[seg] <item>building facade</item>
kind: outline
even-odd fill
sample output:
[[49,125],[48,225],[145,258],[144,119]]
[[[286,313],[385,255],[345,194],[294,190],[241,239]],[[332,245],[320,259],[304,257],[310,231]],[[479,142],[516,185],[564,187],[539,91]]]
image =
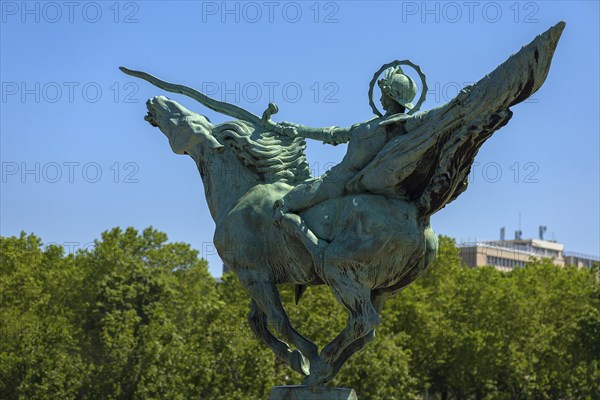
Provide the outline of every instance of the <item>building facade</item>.
[[517,239],[511,240],[472,242],[461,243],[459,246],[460,250],[460,256],[465,264],[470,267],[493,266],[500,270],[509,271],[517,267],[523,267],[526,263],[535,259],[548,258],[552,260],[554,264],[560,267],[567,265],[574,265],[580,268],[589,268],[600,263],[600,258],[582,254],[565,252],[563,244],[553,241],[538,239]]
[[565,264],[577,266],[579,268],[591,268],[600,265],[600,257],[596,257],[574,252],[565,252]]

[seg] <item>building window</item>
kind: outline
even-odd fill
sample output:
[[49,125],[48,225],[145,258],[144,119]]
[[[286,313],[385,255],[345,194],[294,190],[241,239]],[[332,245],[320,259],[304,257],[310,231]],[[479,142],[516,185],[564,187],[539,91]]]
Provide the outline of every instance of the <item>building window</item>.
[[503,257],[487,256],[487,261],[488,265],[508,268],[523,267],[525,266],[525,262],[523,261],[505,258]]

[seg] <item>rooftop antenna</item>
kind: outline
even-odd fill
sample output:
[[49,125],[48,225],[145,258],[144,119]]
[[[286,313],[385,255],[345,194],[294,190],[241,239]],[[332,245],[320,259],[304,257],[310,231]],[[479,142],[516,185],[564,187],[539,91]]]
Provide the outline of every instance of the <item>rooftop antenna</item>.
[[547,228],[546,226],[539,226],[539,238],[540,240],[544,240],[544,233],[546,232]]
[[501,227],[500,230],[500,241],[505,241],[505,227]]

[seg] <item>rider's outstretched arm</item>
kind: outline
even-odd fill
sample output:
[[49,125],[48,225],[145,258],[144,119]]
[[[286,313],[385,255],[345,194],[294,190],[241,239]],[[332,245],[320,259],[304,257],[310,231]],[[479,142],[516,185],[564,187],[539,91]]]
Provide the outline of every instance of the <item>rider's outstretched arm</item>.
[[343,128],[335,126],[323,128],[315,128],[297,124],[283,123],[285,125],[294,129],[297,135],[302,137],[321,141],[325,143],[335,145],[349,142],[351,135],[351,128]]
[[[307,129],[301,131],[300,135],[310,139],[316,139],[328,144],[337,145],[341,143],[348,143],[350,140],[350,128],[341,128],[338,126],[330,126],[329,128],[325,128],[317,129],[301,126]],[[317,137],[313,137],[309,136],[312,132],[313,129]]]

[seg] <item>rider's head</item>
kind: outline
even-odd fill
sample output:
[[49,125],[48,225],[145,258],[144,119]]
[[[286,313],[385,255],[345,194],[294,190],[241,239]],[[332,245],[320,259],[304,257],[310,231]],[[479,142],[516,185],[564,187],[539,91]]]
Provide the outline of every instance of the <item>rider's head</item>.
[[394,113],[404,112],[406,109],[410,110],[415,107],[412,102],[416,95],[417,91],[417,86],[413,79],[403,73],[401,67],[393,67],[386,70],[385,77],[379,80],[378,83],[382,93],[381,100],[382,106],[387,112]]

